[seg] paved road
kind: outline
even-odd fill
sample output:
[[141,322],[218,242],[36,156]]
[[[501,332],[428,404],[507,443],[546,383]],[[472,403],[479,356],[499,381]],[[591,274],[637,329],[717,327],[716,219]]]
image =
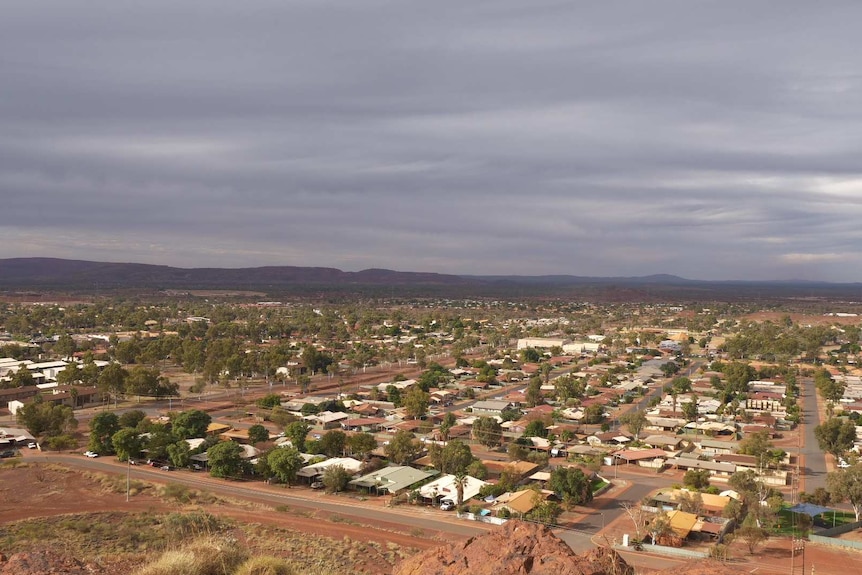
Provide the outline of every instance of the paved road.
[[804,488],[809,494],[819,487],[826,488],[826,454],[820,449],[814,433],[814,428],[820,424],[820,417],[817,406],[815,386],[812,378],[800,378],[800,391],[802,399],[803,419],[803,429],[804,445],[801,451],[804,458],[804,467],[802,471],[804,478]]
[[128,473],[134,479],[153,482],[171,482],[209,491],[220,495],[269,504],[274,506],[283,505],[311,510],[321,510],[353,518],[388,522],[406,526],[466,536],[472,536],[484,533],[489,529],[484,525],[440,516],[441,512],[435,509],[408,507],[385,508],[368,506],[349,496],[332,496],[317,492],[312,493],[305,489],[288,490],[281,486],[268,486],[261,483],[233,482],[212,478],[205,474],[182,471],[167,472],[144,466],[126,466],[105,458],[91,459],[79,456],[45,454],[40,458],[46,461],[117,474]]

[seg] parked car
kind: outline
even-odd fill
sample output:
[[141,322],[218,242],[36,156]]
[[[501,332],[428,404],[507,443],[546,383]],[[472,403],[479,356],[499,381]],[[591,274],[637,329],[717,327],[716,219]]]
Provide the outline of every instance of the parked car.
[[170,471],[173,469],[168,465],[164,465],[159,468],[163,471]]
[[38,447],[36,443],[34,442],[29,442],[27,446],[30,449],[35,449]]
[[851,466],[845,459],[841,458],[839,458],[838,462],[838,466],[839,468],[844,469],[851,467]]
[[439,506],[441,510],[446,511],[452,510],[456,507],[454,501],[446,499],[444,499],[440,501],[440,506]]
[[99,454],[93,451],[88,451],[84,452],[84,455],[89,458],[96,458],[100,455]]
[[16,454],[14,450],[6,450],[1,452],[0,453],[0,458],[10,458],[15,456]]
[[315,489],[319,490],[320,489],[324,489],[325,486],[323,482],[319,481],[316,481],[311,483],[310,487],[312,488],[310,489]]

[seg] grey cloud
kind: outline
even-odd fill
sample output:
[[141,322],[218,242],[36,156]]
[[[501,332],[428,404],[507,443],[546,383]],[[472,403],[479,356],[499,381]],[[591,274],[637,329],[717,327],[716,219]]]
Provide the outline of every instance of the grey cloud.
[[461,273],[574,273],[584,275],[633,275],[664,272],[699,278],[791,278],[856,280],[862,236],[857,223],[862,212],[860,39],[856,29],[862,7],[847,1],[820,8],[804,1],[731,5],[724,2],[577,3],[539,2],[258,2],[252,7],[229,2],[96,2],[10,3],[0,21],[0,202],[0,257],[51,255],[192,265],[325,265],[353,269],[376,267]]

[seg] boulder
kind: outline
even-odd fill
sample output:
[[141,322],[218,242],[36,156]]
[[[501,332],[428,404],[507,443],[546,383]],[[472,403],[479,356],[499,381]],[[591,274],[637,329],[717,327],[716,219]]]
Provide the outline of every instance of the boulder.
[[485,535],[471,538],[464,542],[432,549],[404,561],[395,567],[393,575],[633,575],[634,571],[616,552],[601,547],[579,556],[566,544],[555,536],[547,527],[515,520],[511,520],[499,528]]

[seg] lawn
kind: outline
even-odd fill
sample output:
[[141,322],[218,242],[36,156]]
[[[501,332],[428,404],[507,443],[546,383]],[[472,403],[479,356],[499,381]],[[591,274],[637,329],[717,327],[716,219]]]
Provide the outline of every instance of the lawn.
[[598,479],[594,479],[591,484],[592,489],[592,493],[595,494],[605,487],[605,486],[609,485],[609,482]]
[[779,524],[775,532],[779,535],[791,535],[800,536],[804,535],[809,531],[816,531],[855,522],[855,515],[851,512],[837,510],[837,513],[827,512],[814,518],[812,528],[804,533],[794,524],[798,522],[799,515],[789,511],[788,507],[784,507],[779,513]]

